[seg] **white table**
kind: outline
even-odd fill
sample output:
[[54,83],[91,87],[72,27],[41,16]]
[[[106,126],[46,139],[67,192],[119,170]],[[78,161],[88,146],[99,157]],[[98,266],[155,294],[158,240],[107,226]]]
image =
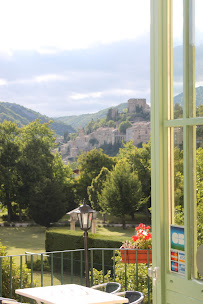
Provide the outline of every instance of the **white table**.
[[128,303],[128,299],[123,297],[117,296],[114,294],[108,293],[98,290],[74,284],[68,284],[66,285],[61,285],[41,287],[30,288],[20,289],[15,290],[16,294],[30,298],[36,300],[40,304],[43,302],[49,304],[99,304]]

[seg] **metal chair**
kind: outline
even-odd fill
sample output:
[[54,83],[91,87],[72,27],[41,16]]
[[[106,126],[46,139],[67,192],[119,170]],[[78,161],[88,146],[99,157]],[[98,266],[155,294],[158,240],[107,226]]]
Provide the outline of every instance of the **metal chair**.
[[136,291],[126,291],[122,292],[119,292],[115,294],[119,296],[124,296],[124,297],[129,299],[129,303],[134,304],[143,303],[144,297],[143,293]]
[[104,283],[97,285],[92,286],[91,288],[96,289],[101,289],[106,292],[108,293],[112,293],[112,294],[116,293],[121,290],[121,284],[117,282],[106,282],[108,283]]

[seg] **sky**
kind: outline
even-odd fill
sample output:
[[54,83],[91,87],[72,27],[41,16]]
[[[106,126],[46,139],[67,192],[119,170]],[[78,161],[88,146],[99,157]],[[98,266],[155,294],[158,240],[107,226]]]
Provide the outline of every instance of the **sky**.
[[[1,39],[0,54],[0,101],[16,103],[51,117],[75,115],[95,112],[125,102],[130,98],[145,98],[150,104],[150,0],[37,0],[7,0],[0,4],[0,35]],[[177,46],[181,44],[181,31],[180,18],[175,18],[177,25],[174,34],[174,40]],[[199,12],[198,26],[203,32],[201,15]],[[198,0],[200,7],[202,0]]]

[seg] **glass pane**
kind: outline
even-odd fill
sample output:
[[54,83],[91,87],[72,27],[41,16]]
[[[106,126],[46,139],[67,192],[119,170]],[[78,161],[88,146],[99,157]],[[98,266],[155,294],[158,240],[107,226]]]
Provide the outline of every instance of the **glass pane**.
[[[195,242],[195,258],[197,254],[196,252],[198,249],[203,243],[203,126],[197,126],[196,131],[196,149],[197,147],[196,154],[196,205],[194,218],[196,219],[196,230],[197,230],[195,234],[196,239]],[[199,268],[199,265],[197,261],[197,270],[195,273],[195,278],[201,279],[202,281],[203,275],[200,275],[201,271]],[[203,252],[202,255],[203,257]]]
[[183,0],[173,0],[173,85],[174,107],[174,119],[181,118],[183,117]]
[[203,2],[202,0],[196,0],[195,3],[195,56],[196,64],[195,73],[196,79],[195,83],[196,91],[196,113],[197,117],[203,117],[203,24],[202,20]]
[[183,206],[184,202],[183,179],[183,128],[174,128],[174,182],[174,218],[172,222],[177,225],[184,225],[184,218],[183,214],[184,210]]

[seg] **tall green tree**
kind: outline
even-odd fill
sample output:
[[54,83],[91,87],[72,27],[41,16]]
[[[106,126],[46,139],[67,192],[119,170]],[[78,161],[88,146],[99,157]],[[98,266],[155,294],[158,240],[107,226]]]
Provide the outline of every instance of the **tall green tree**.
[[140,207],[141,191],[141,184],[136,173],[132,171],[131,167],[125,159],[118,161],[115,167],[110,173],[110,174],[107,178],[101,193],[100,200],[100,206],[110,214],[117,216],[121,218],[123,223],[123,228],[125,228],[125,218],[126,214],[130,215],[135,213]]
[[89,196],[89,200],[91,203],[92,208],[98,211],[101,211],[104,215],[105,213],[105,211],[99,203],[99,197],[101,194],[102,190],[104,186],[104,182],[105,182],[107,177],[110,173],[110,172],[107,168],[103,167],[100,172],[98,176],[92,179],[91,186],[88,187],[87,190]]
[[20,182],[20,178],[18,172],[18,164],[20,160],[21,153],[17,141],[20,131],[16,124],[8,121],[4,121],[0,126],[0,200],[5,207],[6,205],[8,212],[8,221],[11,221],[13,218],[13,212],[12,203],[16,200],[16,196],[18,191],[18,187]]
[[119,150],[118,159],[126,159],[129,164],[130,164],[131,168],[132,171],[136,173],[141,183],[142,192],[141,199],[143,202],[142,207],[145,212],[147,216],[147,219],[149,222],[150,218],[150,214],[149,209],[151,206],[151,143],[150,141],[142,146],[142,148],[138,148],[133,145],[132,141],[130,141],[125,144],[123,148]]
[[109,170],[111,170],[115,164],[116,162],[115,158],[110,157],[102,152],[102,150],[97,150],[95,147],[94,149],[88,152],[84,152],[84,153],[80,155],[77,161],[80,172],[79,178],[78,178],[76,183],[77,193],[78,200],[84,201],[82,200],[85,199],[89,202],[89,197],[87,191],[87,187],[91,185],[92,179],[98,176],[102,168],[105,167]]
[[52,151],[55,145],[55,137],[51,129],[49,124],[41,124],[39,120],[37,120],[23,128],[22,136],[18,139],[21,144],[22,157],[21,161],[20,172],[22,180],[22,184],[20,189],[20,193],[18,197],[18,202],[22,208],[28,207],[30,215],[36,223],[46,226],[50,226],[50,223],[58,221],[62,216],[74,206],[74,194],[72,176],[72,171],[69,167],[64,165],[59,154],[53,154]]

